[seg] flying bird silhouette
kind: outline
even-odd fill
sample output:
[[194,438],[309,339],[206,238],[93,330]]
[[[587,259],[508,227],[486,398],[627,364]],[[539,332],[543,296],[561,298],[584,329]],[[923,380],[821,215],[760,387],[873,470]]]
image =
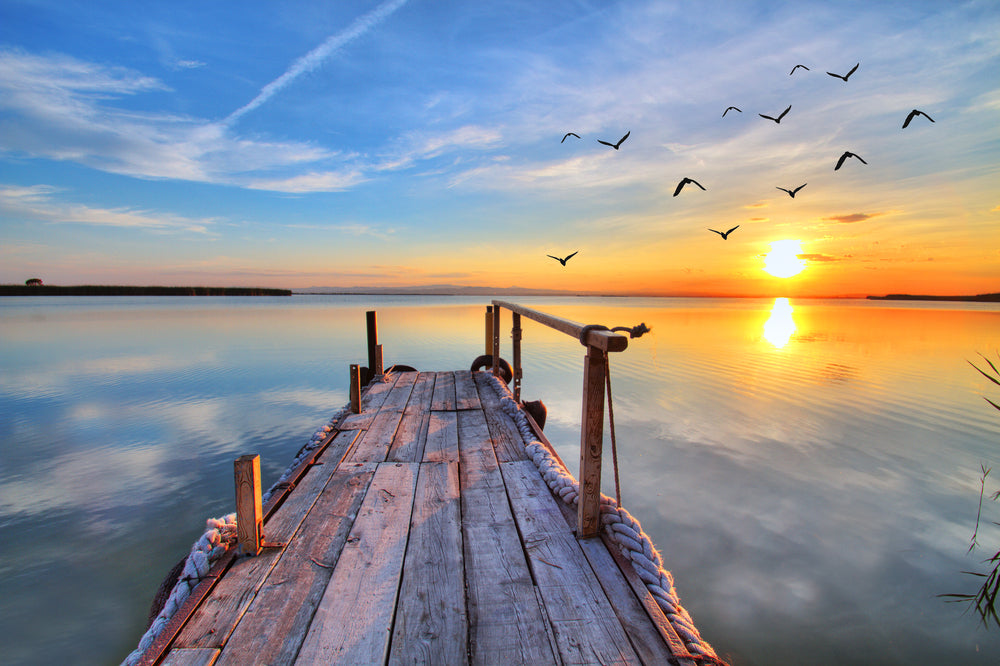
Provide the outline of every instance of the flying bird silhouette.
[[691,183],[697,186],[703,190],[707,190],[701,184],[694,180],[686,177],[685,176],[678,184],[673,194],[674,197],[678,196],[678,195],[686,184]]
[[762,114],[758,114],[763,118],[771,120],[777,123],[780,123],[781,119],[788,113],[792,106],[790,105],[776,118]]
[[866,164],[868,163],[858,155],[848,151],[845,151],[839,159],[834,169],[835,171],[840,169],[846,159],[852,157],[856,158],[863,163]]
[[562,266],[566,266],[567,261],[578,253],[577,251],[569,255],[564,258],[560,258],[552,255],[547,255],[547,256],[556,260],[560,262]]
[[847,82],[849,77],[858,69],[860,63],[858,63],[845,75],[841,75],[830,72],[826,72],[831,76],[842,79],[843,81]]
[[930,122],[935,122],[930,116],[923,112],[916,109],[913,109],[908,115],[905,120],[902,126],[904,130],[917,115],[921,115],[927,118]]
[[727,114],[729,110],[734,110],[738,112],[742,113],[741,109],[738,108],[734,106],[729,106],[724,112],[722,115],[724,118],[726,114]]
[[784,191],[789,194],[793,199],[796,193],[808,184],[806,183],[803,184],[793,190],[785,189],[787,188],[777,187],[777,189]]
[[789,75],[791,76],[798,68],[802,68],[808,71],[810,68],[804,65],[798,64],[794,66]]
[[602,140],[598,140],[599,143],[606,145],[618,150],[623,142],[630,136],[630,130],[615,144]]
[[736,229],[740,226],[737,225],[725,232],[718,231],[713,229],[707,229],[714,232],[720,235],[723,240],[727,240],[729,235]]
[[565,134],[560,143],[563,143],[568,137],[573,136],[579,139],[581,138],[580,136],[575,133],[571,132],[569,132]]

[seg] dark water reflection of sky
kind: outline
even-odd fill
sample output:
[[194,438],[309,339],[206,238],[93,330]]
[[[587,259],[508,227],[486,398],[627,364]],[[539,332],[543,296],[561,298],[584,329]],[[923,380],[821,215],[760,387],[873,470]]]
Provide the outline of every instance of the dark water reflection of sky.
[[[979,465],[1000,462],[1000,416],[981,397],[998,393],[965,362],[997,349],[998,307],[939,303],[924,306],[838,301],[512,298],[582,323],[649,324],[654,331],[610,359],[624,501],[657,543],[702,634],[737,664],[997,663],[1000,631],[985,632],[961,606],[943,603],[938,594],[971,590],[975,581],[959,572],[976,567],[992,550],[966,554],[978,500]],[[232,459],[246,452],[261,453],[265,485],[272,482],[314,430],[347,401],[347,365],[366,362],[364,310],[376,308],[387,360],[430,370],[465,368],[482,351],[484,298],[444,298],[295,296],[290,299],[158,298],[13,298],[0,301],[0,635],[5,663],[116,663],[132,649],[142,631],[150,597],[164,574],[200,534],[206,518],[232,511]],[[543,399],[550,410],[546,432],[575,473],[578,452],[583,348],[564,335],[526,321],[524,396]],[[979,540],[1000,548],[1000,531],[989,523]],[[509,313],[504,313],[502,338],[508,351]],[[987,507],[987,518],[1000,520],[1000,505]],[[609,463],[604,491],[613,495]]]

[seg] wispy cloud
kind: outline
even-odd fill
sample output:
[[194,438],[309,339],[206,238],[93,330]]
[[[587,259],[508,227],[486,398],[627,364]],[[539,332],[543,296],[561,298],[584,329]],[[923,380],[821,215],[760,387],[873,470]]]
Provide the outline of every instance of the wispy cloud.
[[188,218],[181,216],[127,208],[98,208],[72,202],[56,200],[57,189],[46,185],[22,186],[0,184],[0,211],[6,217],[38,220],[49,223],[78,224],[144,229],[161,232],[191,232],[203,235],[212,233],[209,228],[218,221],[211,218]]
[[229,126],[247,113],[257,108],[294,81],[298,77],[317,68],[332,55],[345,45],[368,32],[405,4],[408,0],[389,0],[354,21],[348,28],[330,37],[322,44],[294,62],[288,70],[276,79],[263,87],[259,94],[247,104],[233,112],[223,122]]
[[864,221],[886,214],[881,212],[877,212],[875,213],[855,213],[851,214],[830,216],[821,218],[822,221],[841,223],[855,223]]

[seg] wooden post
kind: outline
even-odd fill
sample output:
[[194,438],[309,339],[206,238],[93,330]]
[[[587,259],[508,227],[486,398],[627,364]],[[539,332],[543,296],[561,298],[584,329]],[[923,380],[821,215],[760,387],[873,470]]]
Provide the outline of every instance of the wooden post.
[[377,326],[377,320],[376,311],[366,311],[367,337],[368,361],[368,367],[374,374],[376,366],[376,346],[378,345]]
[[512,354],[513,360],[513,394],[515,402],[520,402],[521,384],[522,373],[521,364],[521,340],[522,336],[521,321],[521,315],[518,313],[512,313],[512,344],[513,350]]
[[236,497],[238,542],[243,552],[255,556],[261,551],[263,514],[262,509],[260,471],[260,456],[255,454],[242,456],[234,461],[234,469]]
[[380,376],[384,373],[383,362],[383,344],[377,344],[375,348],[375,363],[373,371],[375,376]]
[[350,364],[350,397],[351,413],[357,414],[360,413],[360,390],[361,386],[360,379],[360,369],[358,364]]
[[485,318],[485,355],[492,355],[493,345],[493,337],[492,333],[493,319],[493,306],[487,306]]
[[604,351],[589,345],[584,368],[582,419],[581,423],[580,476],[580,490],[578,508],[578,538],[585,538],[598,535],[600,528],[600,506],[605,376],[607,369]]
[[493,310],[493,316],[491,332],[492,334],[493,361],[492,372],[495,376],[499,376],[500,372],[499,370],[500,348],[499,338],[500,334],[500,307],[495,306]]

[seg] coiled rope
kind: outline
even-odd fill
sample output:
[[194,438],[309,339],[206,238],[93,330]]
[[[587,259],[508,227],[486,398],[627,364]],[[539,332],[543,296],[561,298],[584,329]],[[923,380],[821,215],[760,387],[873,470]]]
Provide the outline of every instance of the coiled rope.
[[[236,513],[232,513],[219,518],[208,518],[205,532],[193,545],[184,565],[182,572],[159,613],[140,640],[137,648],[126,657],[121,666],[133,666],[139,662],[148,648],[162,632],[172,617],[188,598],[193,590],[208,574],[213,564],[235,544],[237,539]],[[266,504],[279,487],[287,484],[290,477],[306,456],[322,443],[338,421],[350,411],[350,404],[337,412],[328,423],[316,431],[308,442],[299,451],[292,463],[262,497],[262,504]]]
[[[614,499],[602,494],[600,501],[601,523],[607,536],[619,546],[624,557],[631,562],[635,571],[658,604],[690,654],[685,656],[706,663],[723,663],[709,643],[702,639],[688,611],[681,605],[671,573],[664,568],[661,556],[637,520]],[[493,379],[491,383],[499,397],[501,407],[514,421],[526,444],[525,449],[553,493],[574,508],[578,503],[579,483],[535,436],[519,405],[515,402],[508,387],[490,374]]]

